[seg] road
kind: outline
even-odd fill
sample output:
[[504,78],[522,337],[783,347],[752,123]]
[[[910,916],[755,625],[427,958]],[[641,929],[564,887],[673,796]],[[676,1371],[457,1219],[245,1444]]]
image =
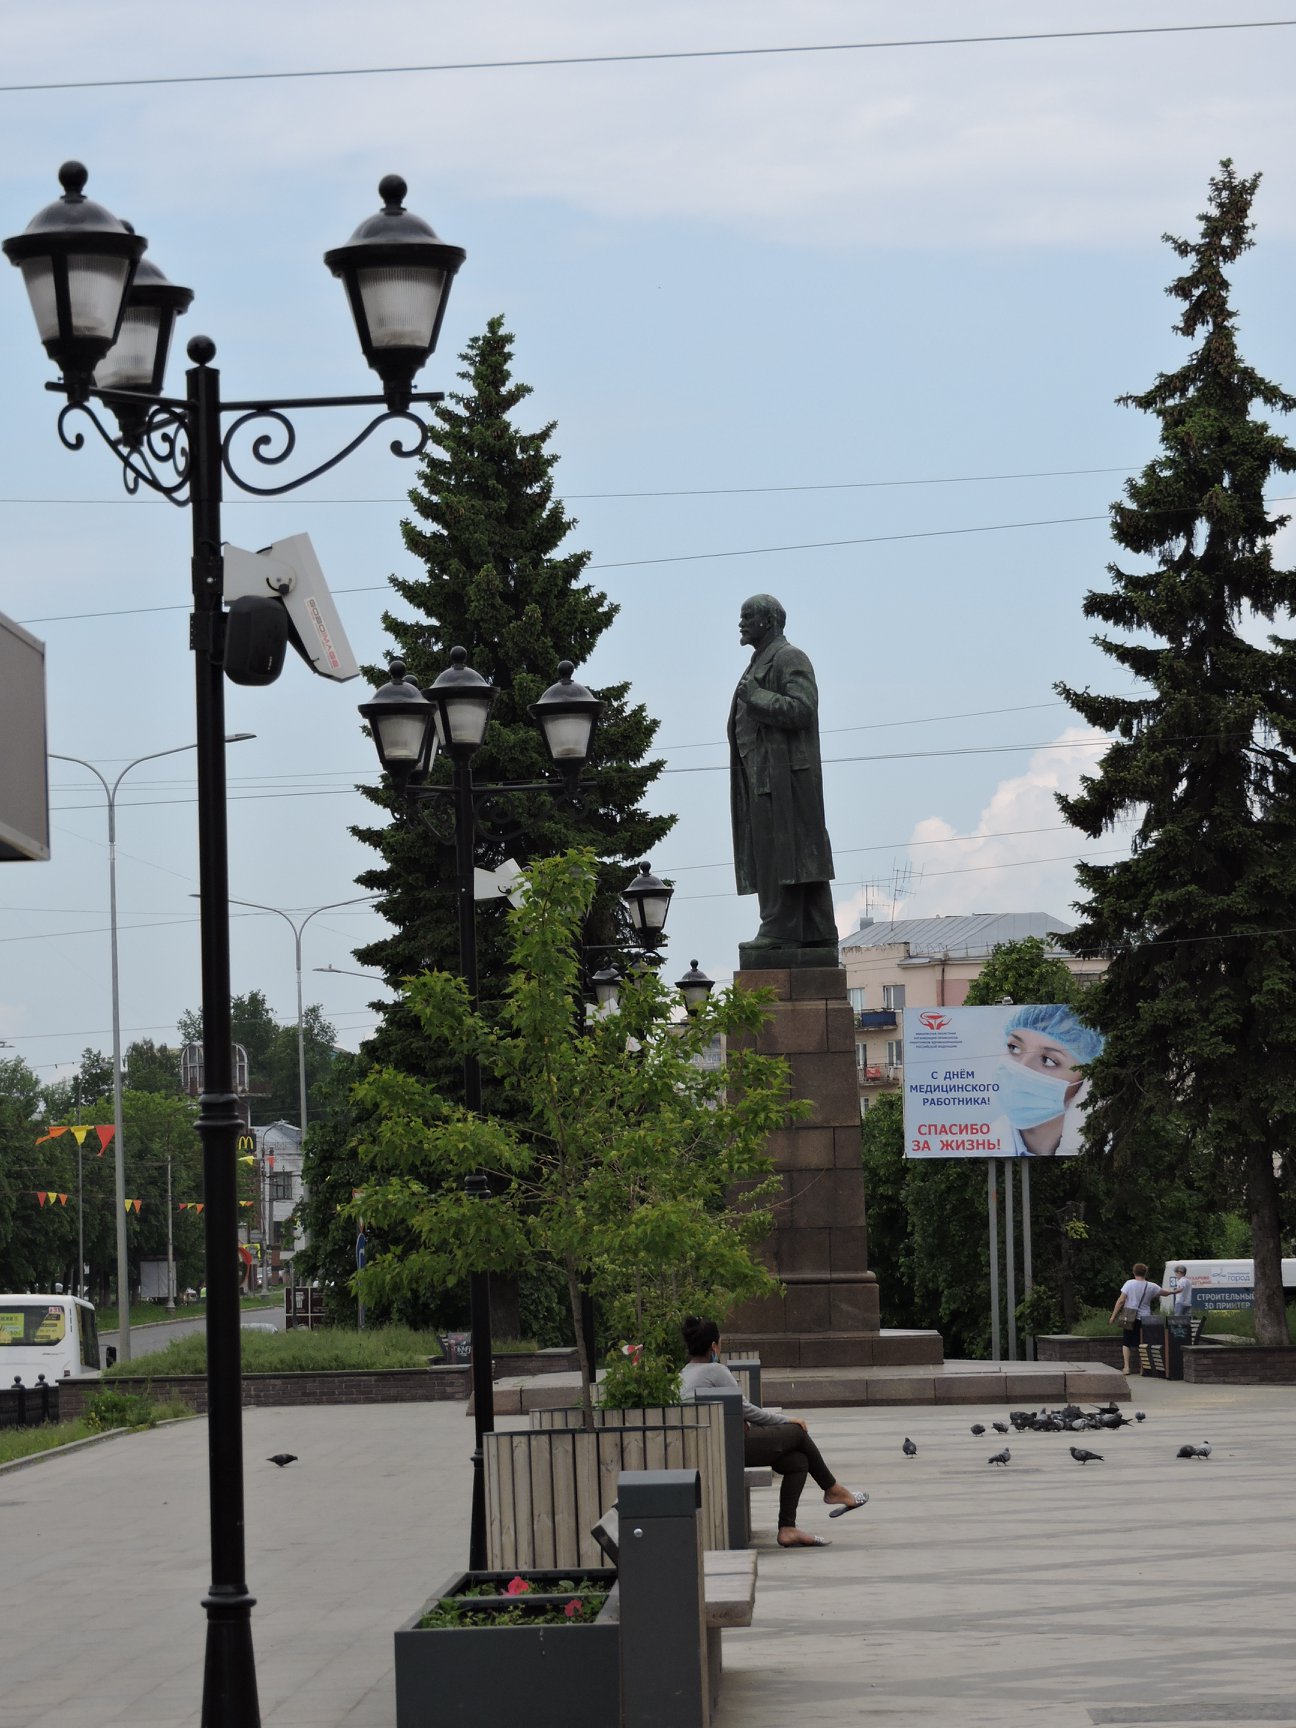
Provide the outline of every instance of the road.
[[[175,1339],[205,1332],[206,1321],[205,1314],[190,1318],[180,1318],[141,1325],[132,1323],[131,1334],[132,1360],[162,1350]],[[285,1316],[282,1307],[248,1311],[243,1316],[243,1322],[271,1323],[280,1331],[284,1330]],[[116,1330],[100,1330],[99,1335],[102,1351],[110,1346],[118,1348],[118,1334]]]

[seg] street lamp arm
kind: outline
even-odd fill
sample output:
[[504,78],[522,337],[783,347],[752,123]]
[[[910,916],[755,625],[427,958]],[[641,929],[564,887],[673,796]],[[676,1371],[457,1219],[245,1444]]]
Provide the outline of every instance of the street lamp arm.
[[[413,413],[410,406],[392,407],[383,396],[362,395],[219,403],[219,418],[234,417],[221,436],[220,463],[233,485],[254,496],[279,496],[298,489],[339,464],[389,421],[409,423],[389,445],[393,456],[412,460],[423,454],[432,430],[432,419]],[[192,424],[188,402],[130,391],[91,389],[88,394],[110,409],[133,411],[131,435],[110,432],[88,401],[68,401],[58,415],[57,434],[66,449],[79,453],[86,441],[83,432],[69,430],[69,416],[84,414],[119,461],[126,491],[133,496],[143,484],[181,508],[190,502]],[[378,408],[379,412],[335,454],[292,479],[273,486],[258,485],[234,465],[233,444],[240,431],[259,421],[272,423],[251,439],[251,461],[271,469],[286,461],[296,448],[297,434],[288,412],[340,406]],[[409,402],[433,407],[445,398],[442,392],[413,393]],[[60,384],[47,384],[46,389],[61,390]]]

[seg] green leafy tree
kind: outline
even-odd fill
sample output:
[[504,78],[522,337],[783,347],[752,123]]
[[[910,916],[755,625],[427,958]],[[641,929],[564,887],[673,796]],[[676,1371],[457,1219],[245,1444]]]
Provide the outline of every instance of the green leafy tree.
[[[1217,1213],[1228,1194],[1212,1161],[1171,1113],[1145,1129],[1134,1160],[1113,1161],[1094,1148],[1078,1158],[1036,1159],[1031,1164],[1034,1293],[1018,1310],[1023,1335],[1047,1327],[1072,1327],[1085,1306],[1109,1305],[1134,1259],[1221,1254],[1224,1228]],[[986,1173],[982,1160],[906,1160],[900,1096],[892,1093],[876,1100],[862,1124],[862,1148],[869,1205],[870,1262],[879,1273],[885,1325],[939,1329],[950,1355],[984,1356],[989,1346],[989,1245],[986,1227]],[[1009,995],[1016,1003],[1062,1002],[1089,1012],[1092,987],[1078,983],[1064,962],[1037,937],[997,946],[968,992],[967,1005],[994,1005]]]
[[1289,1343],[1281,1280],[1281,1213],[1274,1155],[1288,1152],[1296,1135],[1296,796],[1296,640],[1262,628],[1293,617],[1296,574],[1275,567],[1271,540],[1289,518],[1271,513],[1264,492],[1272,477],[1296,471],[1296,452],[1253,408],[1291,414],[1296,400],[1252,369],[1240,355],[1226,271],[1253,245],[1251,208],[1259,176],[1240,177],[1226,160],[1214,178],[1196,239],[1167,238],[1185,268],[1167,290],[1183,307],[1176,331],[1196,345],[1184,364],[1123,401],[1155,417],[1161,448],[1113,508],[1113,534],[1137,567],[1109,566],[1112,588],[1087,595],[1084,611],[1108,629],[1096,642],[1137,686],[1134,695],[1103,695],[1057,686],[1085,720],[1114,736],[1097,773],[1060,804],[1069,822],[1091,838],[1133,820],[1132,857],[1112,865],[1081,864],[1082,922],[1071,944],[1079,953],[1112,957],[1086,1008],[1107,1043],[1093,1070],[1088,1139],[1120,1158],[1164,1122],[1179,1121],[1203,1150],[1235,1171],[1253,1232],[1256,1339],[1269,1345]]
[[[619,609],[583,578],[589,553],[561,549],[575,525],[554,490],[553,423],[524,432],[514,418],[531,389],[511,376],[513,339],[496,316],[463,353],[465,390],[441,405],[403,532],[406,546],[427,567],[422,575],[392,577],[392,586],[411,612],[385,612],[383,622],[411,676],[424,688],[448,665],[452,646],[463,645],[472,666],[499,690],[474,772],[483,783],[539,780],[548,769],[541,736],[527,709],[556,678],[560,660],[585,665]],[[583,938],[589,944],[619,937],[619,892],[638,861],[671,829],[674,817],[650,815],[640,803],[662,764],[646,758],[658,727],[622,682],[596,688],[604,706],[588,767],[593,779],[576,807],[542,793],[492,800],[478,833],[475,862],[492,870],[511,855],[524,866],[573,846],[590,846],[602,863]],[[458,955],[453,831],[447,810],[444,825],[433,811],[427,823],[402,819],[354,831],[381,854],[381,862],[356,880],[375,892],[392,933],[355,951],[360,964],[380,970],[392,985],[430,968],[455,969]],[[423,1033],[410,1004],[379,1003],[384,1021],[368,1048],[373,1060],[428,1078],[434,1073]],[[479,969],[483,999],[501,995],[510,940],[501,913],[478,918]],[[435,1071],[448,1093],[458,1088],[453,1066],[442,1060]],[[386,812],[395,806],[389,792],[366,788],[366,795]],[[448,784],[449,765],[434,766],[433,780]]]
[[133,1041],[126,1049],[124,1061],[124,1085],[129,1089],[161,1094],[178,1094],[180,1090],[180,1049],[148,1039]]
[[[371,1070],[356,1090],[369,1126],[361,1151],[369,1172],[358,1210],[375,1226],[376,1251],[355,1282],[366,1298],[439,1288],[477,1271],[517,1273],[542,1259],[561,1267],[584,1373],[580,1286],[587,1280],[615,1332],[658,1361],[669,1361],[684,1311],[725,1312],[737,1300],[770,1290],[772,1281],[751,1250],[772,1226],[763,1204],[776,1187],[765,1146],[768,1134],[805,1108],[788,1100],[786,1063],[731,1044],[723,1072],[699,1065],[717,1034],[754,1034],[766,1015],[763,998],[739,991],[724,991],[686,1022],[672,1022],[669,995],[653,974],[627,987],[618,1013],[595,1019],[583,1036],[573,1026],[572,998],[580,978],[576,942],[599,879],[594,854],[586,849],[534,864],[526,904],[508,918],[513,963],[502,1003],[475,1015],[457,975],[432,971],[406,983],[406,1000],[426,1038],[457,1056],[472,1051],[509,1101],[509,1115],[470,1115],[427,1083],[393,1066]],[[488,1199],[465,1193],[464,1178],[481,1170],[491,1181]]]
[[[300,1072],[296,1021],[278,1023],[263,991],[253,990],[231,998],[232,1042],[246,1050],[254,1121],[260,1123],[284,1120],[297,1124],[300,1117]],[[303,1011],[302,1022],[307,1084],[307,1117],[312,1117],[335,1058],[335,1030],[318,1004],[307,1004]],[[184,1043],[202,1041],[202,1011],[190,1010],[181,1015],[178,1030]]]

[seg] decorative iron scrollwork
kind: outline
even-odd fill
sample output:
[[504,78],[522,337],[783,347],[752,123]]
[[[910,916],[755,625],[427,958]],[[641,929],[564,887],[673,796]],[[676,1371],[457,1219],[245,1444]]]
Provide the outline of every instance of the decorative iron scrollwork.
[[409,428],[391,442],[391,454],[408,460],[419,457],[426,447],[432,426],[409,410],[385,410],[377,415],[336,454],[283,484],[267,486],[256,484],[234,466],[233,442],[243,429],[261,422],[270,423],[251,440],[251,461],[270,468],[285,462],[296,449],[297,433],[285,411],[266,403],[239,414],[222,437],[221,459],[224,472],[239,489],[256,496],[276,496],[291,492],[332,469],[372,436],[378,428],[391,421],[406,421]]

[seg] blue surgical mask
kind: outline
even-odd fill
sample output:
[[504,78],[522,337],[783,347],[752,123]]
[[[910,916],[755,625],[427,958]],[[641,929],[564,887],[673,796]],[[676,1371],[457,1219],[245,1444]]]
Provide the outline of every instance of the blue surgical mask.
[[1009,1122],[1019,1130],[1034,1128],[1061,1115],[1065,1108],[1068,1080],[1047,1077],[1011,1059],[1001,1063],[996,1075],[999,1087],[998,1105]]

